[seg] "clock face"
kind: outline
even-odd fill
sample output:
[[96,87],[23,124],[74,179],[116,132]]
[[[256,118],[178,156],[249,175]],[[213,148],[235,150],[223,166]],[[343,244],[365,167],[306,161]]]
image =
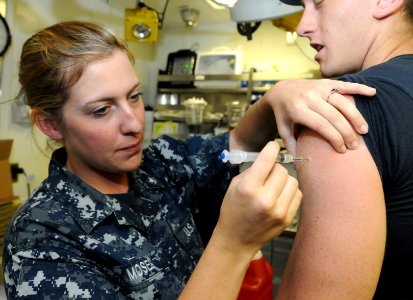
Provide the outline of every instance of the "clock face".
[[0,56],[4,55],[11,43],[11,36],[9,28],[7,23],[5,19],[0,15]]

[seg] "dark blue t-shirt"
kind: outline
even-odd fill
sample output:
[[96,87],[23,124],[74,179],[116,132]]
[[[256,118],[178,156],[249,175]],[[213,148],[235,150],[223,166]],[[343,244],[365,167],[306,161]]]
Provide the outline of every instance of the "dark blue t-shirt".
[[381,177],[385,197],[387,220],[387,236],[385,257],[376,293],[374,299],[413,299],[413,55],[403,55],[392,59],[385,63],[370,68],[356,74],[344,76],[342,80],[361,83],[377,88],[377,94],[371,99],[361,96],[355,96],[356,105],[369,125],[369,133],[363,137],[376,164]]

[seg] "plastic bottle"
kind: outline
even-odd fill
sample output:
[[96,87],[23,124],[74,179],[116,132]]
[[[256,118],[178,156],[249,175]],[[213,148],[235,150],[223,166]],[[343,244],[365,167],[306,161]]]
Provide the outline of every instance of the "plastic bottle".
[[273,283],[272,285],[273,270],[272,266],[268,263],[260,250],[259,250],[252,260],[247,270],[237,299],[240,300],[272,300]]

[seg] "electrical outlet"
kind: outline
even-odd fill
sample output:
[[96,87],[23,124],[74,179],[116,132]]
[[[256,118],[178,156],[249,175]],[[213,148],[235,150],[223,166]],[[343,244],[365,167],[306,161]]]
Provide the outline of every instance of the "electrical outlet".
[[18,164],[19,163],[11,163],[10,165],[11,169],[12,179],[13,182],[17,182],[18,180],[18,175],[20,174],[24,174],[24,169],[20,168]]

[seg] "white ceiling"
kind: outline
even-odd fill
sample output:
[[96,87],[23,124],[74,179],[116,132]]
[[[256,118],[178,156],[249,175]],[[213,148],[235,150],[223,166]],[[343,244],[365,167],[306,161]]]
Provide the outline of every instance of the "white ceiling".
[[[206,0],[169,0],[166,12],[164,18],[164,22],[163,26],[165,27],[184,26],[180,16],[180,7],[185,6],[200,10],[199,23],[206,23],[227,22],[231,21],[229,11],[228,9],[216,10],[209,5]],[[137,1],[133,0],[103,0],[110,5],[120,9],[131,8],[135,8]],[[162,12],[165,6],[166,0],[144,0],[143,2],[148,6],[160,12]]]

